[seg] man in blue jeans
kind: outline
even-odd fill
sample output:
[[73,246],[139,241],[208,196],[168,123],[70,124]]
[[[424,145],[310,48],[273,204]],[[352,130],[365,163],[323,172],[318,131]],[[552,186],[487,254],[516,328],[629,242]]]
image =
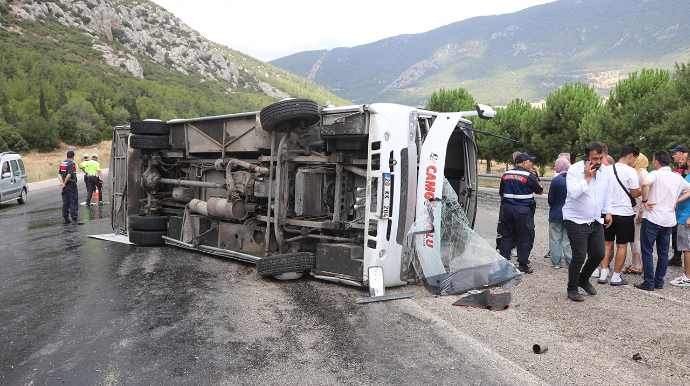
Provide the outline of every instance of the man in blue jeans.
[[572,250],[572,258],[569,268],[567,290],[568,298],[579,303],[585,299],[578,293],[578,287],[583,288],[589,295],[596,295],[597,291],[588,280],[604,257],[605,247],[603,224],[607,227],[612,223],[611,210],[610,177],[608,173],[601,167],[604,160],[604,148],[599,142],[592,142],[586,145],[583,160],[572,165],[568,170],[566,178],[567,195],[563,210],[564,223]]
[[567,194],[567,187],[566,180],[567,172],[571,165],[567,159],[559,157],[555,162],[555,170],[557,175],[552,179],[548,195],[549,213],[549,238],[550,256],[554,268],[561,268],[561,255],[565,258],[566,267],[570,265],[572,256],[572,252],[570,244],[564,224],[562,210],[566,200]]
[[[644,272],[644,282],[635,284],[636,288],[648,291],[664,288],[664,279],[668,265],[669,240],[673,229],[676,225],[676,217],[675,212],[676,204],[690,198],[690,183],[686,181],[679,175],[673,172],[669,166],[671,162],[671,155],[665,151],[658,151],[654,153],[653,163],[654,169],[643,182],[641,189],[642,193],[641,197],[644,207],[642,223],[640,233],[640,242]],[[655,273],[653,263],[653,249],[655,242],[657,247],[657,265]]]

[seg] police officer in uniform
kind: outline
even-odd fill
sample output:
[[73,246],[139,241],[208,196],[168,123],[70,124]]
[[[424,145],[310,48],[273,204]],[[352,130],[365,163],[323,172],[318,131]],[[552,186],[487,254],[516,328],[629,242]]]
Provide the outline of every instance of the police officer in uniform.
[[86,177],[89,181],[87,193],[86,205],[89,206],[91,201],[92,196],[95,191],[95,188],[98,188],[99,194],[99,200],[98,204],[103,206],[103,195],[102,186],[103,176],[98,159],[98,153],[92,155],[92,160],[87,162],[84,167],[85,173],[87,173],[87,177]]
[[[497,227],[496,232],[497,232],[496,239],[496,249],[500,254],[502,237],[501,224],[501,220],[499,215],[499,219],[497,223]],[[514,164],[515,164],[515,160],[518,155],[522,152],[518,151],[512,154],[512,156]],[[517,257],[514,244],[511,251],[511,254]],[[502,211],[503,199],[501,199],[501,201],[499,209],[499,213]]]
[[58,178],[62,191],[61,195],[63,200],[62,213],[65,224],[71,223],[80,224],[84,223],[79,222],[77,217],[78,207],[77,173],[77,165],[73,162],[75,153],[71,150],[67,152],[67,159],[60,164],[59,169]]
[[534,174],[530,172],[535,157],[531,157],[526,153],[521,153],[515,157],[515,168],[504,173],[500,184],[499,193],[503,201],[500,216],[502,240],[500,254],[509,261],[512,245],[517,245],[518,269],[525,273],[532,273],[533,269],[529,265],[529,256],[532,249],[535,237],[534,214],[531,209],[534,199],[534,194],[543,194],[543,188]]
[[82,162],[78,165],[81,170],[84,174],[84,180],[85,186],[88,192],[89,186],[89,180],[88,175],[85,170],[85,165],[90,162],[89,160],[89,156],[88,154],[84,154]]

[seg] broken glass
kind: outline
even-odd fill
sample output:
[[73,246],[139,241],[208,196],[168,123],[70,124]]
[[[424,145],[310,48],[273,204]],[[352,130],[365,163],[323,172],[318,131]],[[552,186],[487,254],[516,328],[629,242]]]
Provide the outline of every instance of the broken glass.
[[[407,238],[406,264],[411,264],[417,276],[429,292],[436,295],[453,295],[488,286],[514,286],[520,283],[522,274],[514,265],[505,259],[479,235],[471,228],[463,209],[459,204],[457,195],[448,181],[444,179],[442,199],[426,200],[426,210],[415,222],[408,233]],[[434,217],[440,215],[440,230],[434,233],[435,224],[439,224]],[[440,247],[429,247],[439,241],[440,234]]]

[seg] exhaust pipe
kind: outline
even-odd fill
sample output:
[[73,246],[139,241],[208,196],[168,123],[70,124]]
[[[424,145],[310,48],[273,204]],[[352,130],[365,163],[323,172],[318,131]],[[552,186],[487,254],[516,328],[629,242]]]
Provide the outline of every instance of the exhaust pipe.
[[243,220],[248,217],[248,213],[245,207],[245,202],[239,199],[229,201],[228,199],[217,197],[211,197],[208,201],[204,201],[196,199],[192,199],[189,203],[189,209],[194,212],[207,216],[211,216],[225,218],[235,220]]

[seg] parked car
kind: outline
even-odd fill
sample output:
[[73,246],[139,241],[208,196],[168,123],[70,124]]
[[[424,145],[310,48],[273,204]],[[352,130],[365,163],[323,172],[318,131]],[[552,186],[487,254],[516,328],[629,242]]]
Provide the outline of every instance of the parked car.
[[[477,202],[477,150],[470,115],[490,119],[495,113],[489,106],[477,105],[477,111],[442,113],[387,103],[339,107],[321,106],[309,99],[286,99],[256,112],[170,121],[138,121],[114,130],[110,172],[114,230],[128,233],[130,242],[141,245],[168,244],[254,263],[260,275],[289,279],[307,272],[316,278],[361,286],[368,285],[370,267],[382,269],[384,286],[388,287],[404,285],[411,279],[410,265],[404,263],[405,238],[416,218],[426,210],[425,202],[440,200],[445,179],[452,186],[471,226],[474,222]],[[440,248],[440,231],[438,226],[427,233],[429,248]]]
[[28,189],[26,171],[21,155],[13,152],[2,152],[0,156],[1,175],[0,176],[0,203],[4,203],[16,199],[20,205],[27,202]]

